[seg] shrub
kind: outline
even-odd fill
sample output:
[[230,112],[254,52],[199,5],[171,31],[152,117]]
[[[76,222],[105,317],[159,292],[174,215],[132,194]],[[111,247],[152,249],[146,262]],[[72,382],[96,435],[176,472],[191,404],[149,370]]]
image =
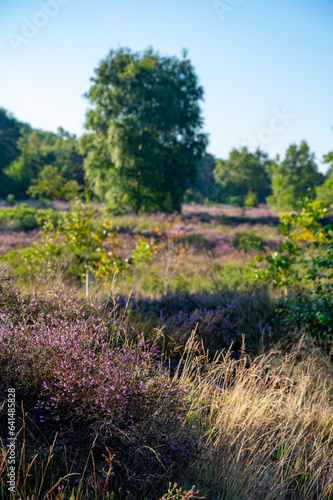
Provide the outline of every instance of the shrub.
[[257,193],[250,191],[246,196],[244,202],[245,206],[248,207],[257,207],[258,205],[258,198]]
[[15,204],[15,196],[12,194],[8,194],[6,199],[7,199],[8,204],[14,206]]
[[251,231],[242,231],[236,233],[234,240],[234,245],[237,249],[242,250],[249,252],[254,250],[258,250],[262,251],[265,249],[266,245],[262,238]]
[[[32,461],[27,473],[25,468],[17,475],[17,491],[26,500],[35,488],[33,481],[38,480],[37,491],[44,491],[40,498],[68,498],[45,495],[57,479],[68,475],[66,453],[74,460],[69,467],[82,471],[85,465],[81,463],[82,454],[88,453],[88,461],[97,438],[96,454],[86,482],[87,492],[92,486],[96,499],[104,500],[114,487],[118,492],[115,498],[126,499],[129,490],[135,499],[145,494],[154,499],[157,491],[165,491],[170,480],[180,480],[184,471],[191,468],[191,462],[198,457],[193,431],[183,425],[188,405],[181,388],[169,378],[162,366],[162,357],[156,347],[144,338],[143,334],[136,335],[136,341],[119,343],[108,335],[108,313],[98,302],[86,303],[64,289],[52,291],[44,301],[34,295],[24,299],[13,293],[10,284],[0,294],[1,305],[0,322],[0,340],[2,348],[0,352],[0,433],[6,426],[2,401],[8,387],[15,388],[18,414],[21,403],[29,416],[23,423],[24,435],[19,433],[17,445],[27,436],[28,442],[23,444],[22,453],[28,462],[27,452]],[[32,466],[41,449],[45,449],[45,439],[35,441],[37,428],[52,440],[58,431],[66,447],[64,457],[58,444],[51,452],[56,464],[49,475],[45,475],[48,465],[43,464],[43,451],[36,461],[43,470]],[[6,456],[1,442],[0,453],[0,490],[6,499]],[[104,457],[109,458],[110,474],[112,465],[112,478],[104,473],[106,461]],[[113,463],[110,449],[115,450],[117,458]],[[73,482],[63,479],[63,485],[70,486]],[[51,482],[41,490],[43,480]],[[95,476],[95,488],[89,478]],[[80,490],[81,480],[74,483]]]
[[87,203],[77,200],[72,203],[71,211],[60,213],[56,218],[48,211],[37,211],[47,215],[39,216],[37,220],[41,228],[41,240],[32,244],[20,251],[16,250],[7,253],[4,258],[17,272],[20,276],[24,277],[29,281],[46,275],[50,278],[58,273],[59,269],[63,268],[65,277],[73,277],[80,280],[84,283],[88,268],[97,280],[105,284],[109,277],[113,276],[115,272],[127,268],[130,262],[146,262],[150,260],[153,247],[146,243],[138,240],[133,258],[123,259],[118,255],[116,235],[112,228],[111,222],[107,219],[99,219],[95,210]]
[[[243,333],[246,337],[246,344],[248,351],[257,352],[262,340],[263,332],[274,334],[275,304],[269,296],[267,290],[258,288],[251,291],[236,292],[224,288],[212,293],[206,294],[202,293],[192,294],[179,290],[172,294],[164,295],[160,299],[142,298],[133,298],[128,301],[123,295],[117,298],[118,313],[126,319],[121,327],[126,329],[127,336],[131,336],[132,326],[139,330],[143,329],[155,340],[157,331],[163,330],[164,337],[160,337],[158,341],[168,354],[177,346],[179,354],[195,329],[197,338],[203,341],[203,345],[209,350],[212,356],[218,351],[229,348],[232,342],[236,350],[240,347]],[[108,306],[113,308],[113,302]]]
[[281,299],[278,310],[283,316],[283,321],[289,326],[305,326],[329,349],[333,339],[333,234],[332,225],[320,223],[328,213],[328,204],[323,201],[313,201],[305,198],[293,206],[297,212],[283,214],[280,218],[280,232],[286,237],[279,249],[264,258],[259,255],[255,260],[253,274],[256,279],[271,284],[285,292],[285,296]]
[[0,208],[0,229],[2,230],[6,229],[14,231],[30,231],[38,228],[38,220],[43,221],[48,217],[54,221],[58,218],[58,214],[52,210],[35,209],[27,206],[25,203],[21,205],[17,205],[11,208]]

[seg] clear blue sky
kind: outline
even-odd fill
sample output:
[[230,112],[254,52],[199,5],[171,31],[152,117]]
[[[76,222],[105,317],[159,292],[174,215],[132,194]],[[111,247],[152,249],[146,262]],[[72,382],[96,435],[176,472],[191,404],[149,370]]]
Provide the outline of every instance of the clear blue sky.
[[333,149],[333,0],[217,0],[164,0],[1,0],[0,9],[0,105],[12,111],[17,118],[39,128],[55,131],[59,125],[78,135],[82,135],[85,114],[88,104],[82,95],[90,86],[89,80],[94,69],[111,48],[127,46],[136,51],[151,46],[163,55],[181,55],[182,48],[186,48],[205,91],[205,100],[202,105],[206,131],[210,138],[209,151],[217,157],[226,157],[233,147],[258,145],[272,156],[283,154],[290,143],[307,139],[320,164],[322,155]]

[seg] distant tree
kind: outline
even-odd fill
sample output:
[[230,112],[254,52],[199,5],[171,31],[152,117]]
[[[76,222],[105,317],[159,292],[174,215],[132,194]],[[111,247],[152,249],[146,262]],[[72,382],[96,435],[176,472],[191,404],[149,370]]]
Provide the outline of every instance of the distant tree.
[[217,202],[220,190],[218,185],[216,184],[213,172],[216,166],[216,160],[211,154],[207,154],[197,163],[197,172],[196,179],[194,185],[187,190],[185,194],[184,201],[189,202],[204,203],[202,202],[208,201]]
[[[18,152],[17,158],[3,169],[3,180],[5,187],[5,194],[9,193],[13,193],[16,199],[21,199],[25,198],[30,185],[35,185],[34,180],[37,180],[39,175],[43,170],[45,166],[51,166],[55,168],[63,178],[64,183],[74,179],[80,186],[84,186],[83,158],[77,150],[77,140],[62,128],[58,134],[36,130],[30,128],[22,133],[16,143],[16,148]],[[33,190],[28,193],[32,195]]]
[[323,200],[333,205],[333,151],[324,156],[324,162],[330,164],[330,166],[327,172],[325,177],[325,181],[322,185],[318,187],[316,191],[317,195],[317,199]]
[[214,171],[215,180],[220,189],[220,197],[222,202],[231,202],[243,206],[250,194],[254,202],[264,202],[266,197],[270,194],[271,190],[269,174],[272,161],[268,159],[267,154],[258,149],[255,153],[250,153],[246,146],[239,150],[233,149],[226,160],[220,159],[216,161],[216,167]]
[[19,156],[20,152],[17,144],[18,140],[21,135],[21,130],[24,125],[14,118],[8,111],[3,108],[0,108],[0,197],[5,197],[11,192],[8,191],[6,182],[7,180],[4,172],[5,168]]
[[273,168],[272,183],[273,194],[267,200],[270,205],[279,208],[290,207],[292,203],[299,200],[301,196],[306,194],[310,198],[315,198],[315,188],[323,183],[324,177],[318,170],[314,154],[310,152],[310,148],[306,141],[302,141],[300,146],[293,144],[289,146],[284,160]]
[[180,209],[185,190],[195,181],[196,165],[203,155],[207,142],[207,136],[200,132],[203,123],[199,102],[204,95],[193,68],[185,53],[182,59],[162,57],[151,49],[141,53],[133,53],[128,49],[122,48],[116,51],[112,50],[95,71],[90,90],[86,95],[93,107],[87,114],[86,125],[88,132],[81,140],[81,151],[88,153],[84,163],[85,171],[93,189],[100,199],[107,202],[114,207],[129,206],[137,212],[160,210],[168,212]]

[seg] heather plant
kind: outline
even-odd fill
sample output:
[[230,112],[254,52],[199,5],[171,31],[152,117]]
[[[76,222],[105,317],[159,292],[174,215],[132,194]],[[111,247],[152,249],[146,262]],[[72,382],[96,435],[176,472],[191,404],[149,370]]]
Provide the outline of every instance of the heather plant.
[[[161,363],[163,358],[157,348],[144,338],[143,334],[136,335],[136,342],[118,341],[110,337],[103,307],[96,302],[86,303],[63,289],[50,293],[47,299],[42,300],[35,296],[23,299],[14,294],[14,300],[3,300],[0,321],[0,339],[2,347],[0,354],[0,396],[4,397],[7,387],[14,387],[18,404],[24,404],[24,412],[28,411],[29,419],[43,431],[55,436],[56,431],[66,436],[64,429],[75,428],[70,435],[71,439],[80,443],[81,453],[89,450],[92,440],[85,435],[88,428],[99,436],[98,445],[100,450],[110,445],[126,455],[119,456],[113,465],[117,477],[110,479],[110,487],[105,490],[105,459],[90,457],[96,485],[104,481],[94,498],[105,499],[113,487],[121,490],[125,483],[134,491],[156,489],[155,480],[165,492],[168,483],[172,478],[177,480],[186,469],[192,467],[191,462],[199,455],[191,429],[183,429],[187,405],[181,388],[171,381]],[[28,499],[33,489],[33,476],[45,481],[33,466],[33,443],[29,443],[27,460],[32,460],[28,469],[35,471],[24,478],[24,470],[18,476],[18,490],[23,498]],[[65,459],[57,446],[49,455],[55,454],[61,474],[69,477]],[[0,462],[0,481],[4,495],[6,456],[3,447]],[[113,498],[127,498],[126,490]],[[42,498],[71,498],[67,496],[46,496]],[[40,498],[41,484],[38,484],[36,498]],[[47,476],[47,481],[53,481],[53,473]],[[5,424],[0,414],[0,427]],[[68,452],[74,445],[67,443]],[[9,290],[4,290],[4,295],[10,296]],[[158,497],[152,492],[152,498]]]
[[7,230],[7,231],[0,232],[0,255],[4,255],[8,252],[17,248],[22,248],[30,245],[32,241],[39,239],[39,235],[38,231],[30,231],[29,233],[21,231],[19,232],[11,231]]
[[[69,414],[75,414],[87,419],[105,416],[112,421],[116,420],[133,421],[136,406],[137,415],[148,410],[149,400],[158,386],[158,382],[148,376],[156,364],[157,348],[150,349],[143,336],[130,346],[108,348],[107,330],[101,317],[94,313],[87,317],[83,306],[77,298],[71,297],[64,289],[54,294],[50,304],[52,314],[39,309],[35,296],[29,301],[19,299],[18,307],[19,313],[9,315],[5,308],[0,314],[1,324],[1,382],[3,386],[14,386],[20,394],[29,394],[33,401],[38,395],[35,408],[40,414],[40,419],[67,419]],[[92,312],[96,307],[91,303]],[[159,383],[163,384],[163,377]]]
[[[163,336],[157,337],[157,342],[169,354],[175,349],[178,356],[194,330],[197,336],[213,356],[215,352],[228,348],[232,342],[236,351],[240,347],[242,340],[242,335],[246,335],[246,347],[251,352],[257,352],[263,342],[267,343],[270,337],[277,337],[280,332],[275,320],[275,303],[270,297],[267,290],[258,288],[252,291],[236,292],[226,288],[214,293],[202,293],[174,292],[157,299],[132,296],[128,301],[125,296],[117,296],[117,303],[118,311],[121,324],[117,323],[120,328],[125,329],[128,336],[133,335],[132,325],[137,330],[144,330],[149,337],[156,339],[156,332],[163,331]],[[111,301],[110,307],[115,307]]]

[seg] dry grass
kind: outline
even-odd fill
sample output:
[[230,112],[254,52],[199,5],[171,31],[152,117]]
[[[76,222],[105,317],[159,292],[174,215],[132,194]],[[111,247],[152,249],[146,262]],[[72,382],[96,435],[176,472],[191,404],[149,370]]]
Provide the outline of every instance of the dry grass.
[[[245,355],[238,361],[232,360],[228,353],[209,364],[207,355],[198,357],[195,353],[199,346],[191,339],[187,346],[187,359],[182,372],[175,375],[187,390],[191,405],[187,421],[201,429],[200,440],[206,447],[206,465],[209,477],[221,486],[211,498],[235,499],[333,499],[333,447],[332,368],[324,357],[315,352],[302,361],[295,362],[299,356],[301,344],[295,352],[285,356],[272,352],[257,358],[251,363]],[[323,371],[329,375],[323,379]]]

